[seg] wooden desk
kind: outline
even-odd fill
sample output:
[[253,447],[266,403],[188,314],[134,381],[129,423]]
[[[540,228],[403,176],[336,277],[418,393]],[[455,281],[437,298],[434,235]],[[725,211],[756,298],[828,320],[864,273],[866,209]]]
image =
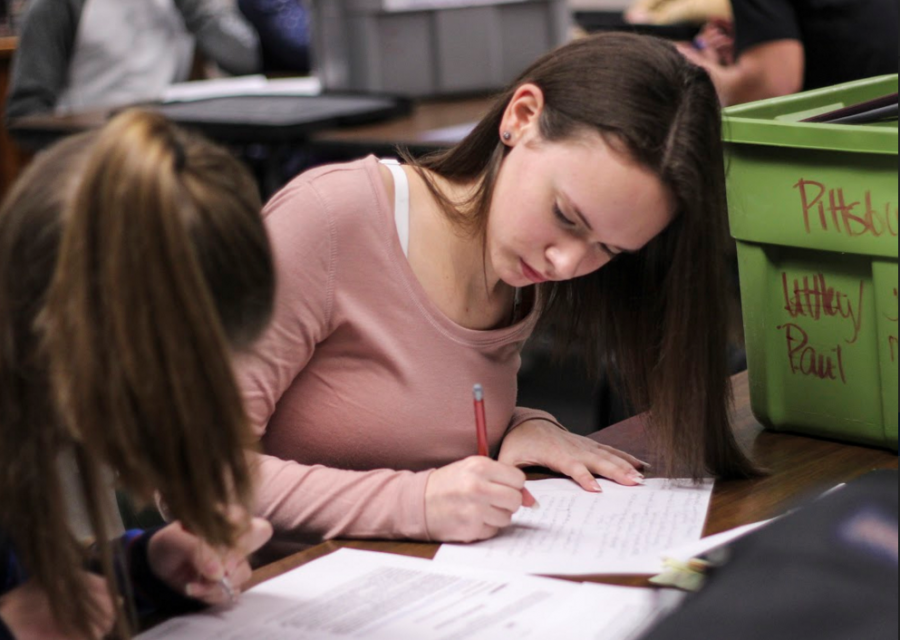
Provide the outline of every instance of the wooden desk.
[[0,37],[0,201],[30,158],[19,149],[10,137],[4,124],[5,116],[5,106],[8,88],[10,82],[12,58],[16,50],[17,42],[16,37]]
[[37,151],[47,147],[68,136],[99,128],[105,124],[110,116],[110,110],[96,110],[75,114],[65,115],[45,114],[21,117],[14,120],[11,124],[10,128],[22,146],[32,151]]
[[326,130],[311,137],[309,142],[312,148],[330,152],[339,152],[349,155],[357,156],[369,154],[386,155],[392,154],[397,146],[407,147],[414,153],[422,153],[450,146],[455,140],[433,140],[427,135],[437,130],[477,122],[486,114],[493,102],[490,96],[464,99],[429,100],[416,103],[410,115],[387,122],[365,126]]
[[[848,482],[877,469],[898,469],[898,457],[891,452],[803,437],[764,431],[751,413],[747,373],[735,375],[735,398],[734,419],[738,438],[759,463],[771,471],[770,477],[753,480],[720,482],[715,489],[705,535],[712,535],[743,525],[782,515],[804,498],[821,493],[843,482]],[[439,549],[437,544],[404,542],[352,541],[335,541],[325,543],[255,571],[252,584],[258,584],[342,548],[362,549],[432,559]],[[595,434],[595,440],[642,455],[643,426],[639,418],[634,418]],[[586,579],[593,582],[636,586],[650,586],[645,576],[603,576]]]
[[[410,115],[374,124],[349,127],[333,127],[310,135],[306,143],[314,148],[344,151],[358,155],[387,152],[391,154],[397,145],[407,146],[415,150],[431,150],[445,147],[451,143],[426,139],[428,134],[436,130],[478,121],[487,111],[492,103],[490,98],[483,97],[457,100],[426,101],[414,104]],[[68,115],[38,115],[17,119],[13,127],[17,137],[27,141],[28,148],[40,149],[70,135],[102,127],[110,116],[109,110],[96,110]]]

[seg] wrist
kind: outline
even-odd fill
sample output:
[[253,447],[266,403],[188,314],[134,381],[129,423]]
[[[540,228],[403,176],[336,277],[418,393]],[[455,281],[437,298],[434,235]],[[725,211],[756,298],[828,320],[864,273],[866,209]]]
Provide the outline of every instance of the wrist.
[[548,418],[540,417],[534,417],[526,420],[515,425],[507,432],[506,437],[508,437],[512,434],[523,430],[526,432],[540,432],[549,431],[547,432],[567,431],[562,425]]
[[176,614],[198,611],[203,608],[203,604],[182,594],[159,575],[156,567],[159,563],[154,556],[164,552],[156,546],[163,539],[157,536],[161,529],[156,529],[145,533],[134,541],[130,550],[130,568],[131,578],[140,613],[160,612]]
[[15,637],[12,632],[9,628],[5,623],[1,615],[0,617],[0,640],[15,640]]
[[0,640],[15,640],[15,636],[11,625],[13,624],[9,617],[9,611],[11,607],[6,600],[0,597]]

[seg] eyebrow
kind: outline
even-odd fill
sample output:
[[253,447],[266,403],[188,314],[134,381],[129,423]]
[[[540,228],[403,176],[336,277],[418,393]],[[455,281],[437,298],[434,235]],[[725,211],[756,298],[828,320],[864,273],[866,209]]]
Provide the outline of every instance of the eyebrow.
[[[593,232],[594,230],[586,217],[576,205],[572,201],[568,196],[564,196],[567,202],[577,216],[589,231]],[[622,254],[626,254],[633,255],[638,253],[638,251],[626,249],[625,248],[608,245],[603,242],[603,246],[607,248],[609,252],[615,255]]]

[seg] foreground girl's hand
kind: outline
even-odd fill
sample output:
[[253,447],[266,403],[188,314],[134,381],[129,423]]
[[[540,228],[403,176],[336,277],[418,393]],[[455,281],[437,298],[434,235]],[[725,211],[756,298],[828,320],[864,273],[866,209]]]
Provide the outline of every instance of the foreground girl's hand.
[[569,476],[587,491],[598,492],[602,490],[594,475],[603,476],[623,485],[631,486],[642,484],[645,476],[639,471],[645,468],[646,464],[624,452],[597,443],[591,439],[569,433],[544,420],[530,420],[519,426],[505,437],[499,457],[500,462],[517,467],[538,466],[547,468]]
[[[28,582],[0,597],[0,618],[17,640],[72,640],[75,636],[63,633],[55,621],[47,595],[32,582]],[[98,640],[106,636],[111,632],[115,622],[115,608],[109,594],[106,581],[100,577],[85,573],[88,593],[99,606],[99,617],[92,625],[91,640]]]
[[513,514],[523,506],[523,489],[526,479],[524,472],[514,467],[494,461],[485,457],[471,457],[432,472],[426,488],[426,515],[429,532],[433,540],[444,542],[470,542],[492,538],[502,529],[510,525]]
[[[273,532],[271,525],[265,520],[254,518],[234,549],[217,552],[198,538],[184,529],[180,522],[175,522],[155,534],[148,544],[148,559],[151,567],[156,576],[174,590],[210,605],[227,604],[233,595],[239,594],[242,586],[250,579],[252,573],[247,557],[268,542]],[[233,594],[222,587],[222,578],[227,578],[234,590]]]

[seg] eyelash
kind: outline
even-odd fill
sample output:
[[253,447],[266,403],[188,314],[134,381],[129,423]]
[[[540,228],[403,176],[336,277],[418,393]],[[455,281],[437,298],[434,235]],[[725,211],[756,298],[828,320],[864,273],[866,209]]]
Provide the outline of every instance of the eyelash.
[[608,257],[610,262],[615,260],[622,254],[617,254],[612,252],[607,245],[603,244],[599,244],[600,248]]
[[[556,204],[554,204],[553,209],[554,214],[560,223],[569,228],[576,228],[577,224],[565,216],[560,207]],[[617,258],[622,254],[613,253],[607,245],[601,243],[597,246],[608,256],[610,262]]]
[[556,218],[564,225],[568,227],[573,228],[577,225],[571,220],[565,216],[560,207],[556,204],[554,204],[553,211]]

